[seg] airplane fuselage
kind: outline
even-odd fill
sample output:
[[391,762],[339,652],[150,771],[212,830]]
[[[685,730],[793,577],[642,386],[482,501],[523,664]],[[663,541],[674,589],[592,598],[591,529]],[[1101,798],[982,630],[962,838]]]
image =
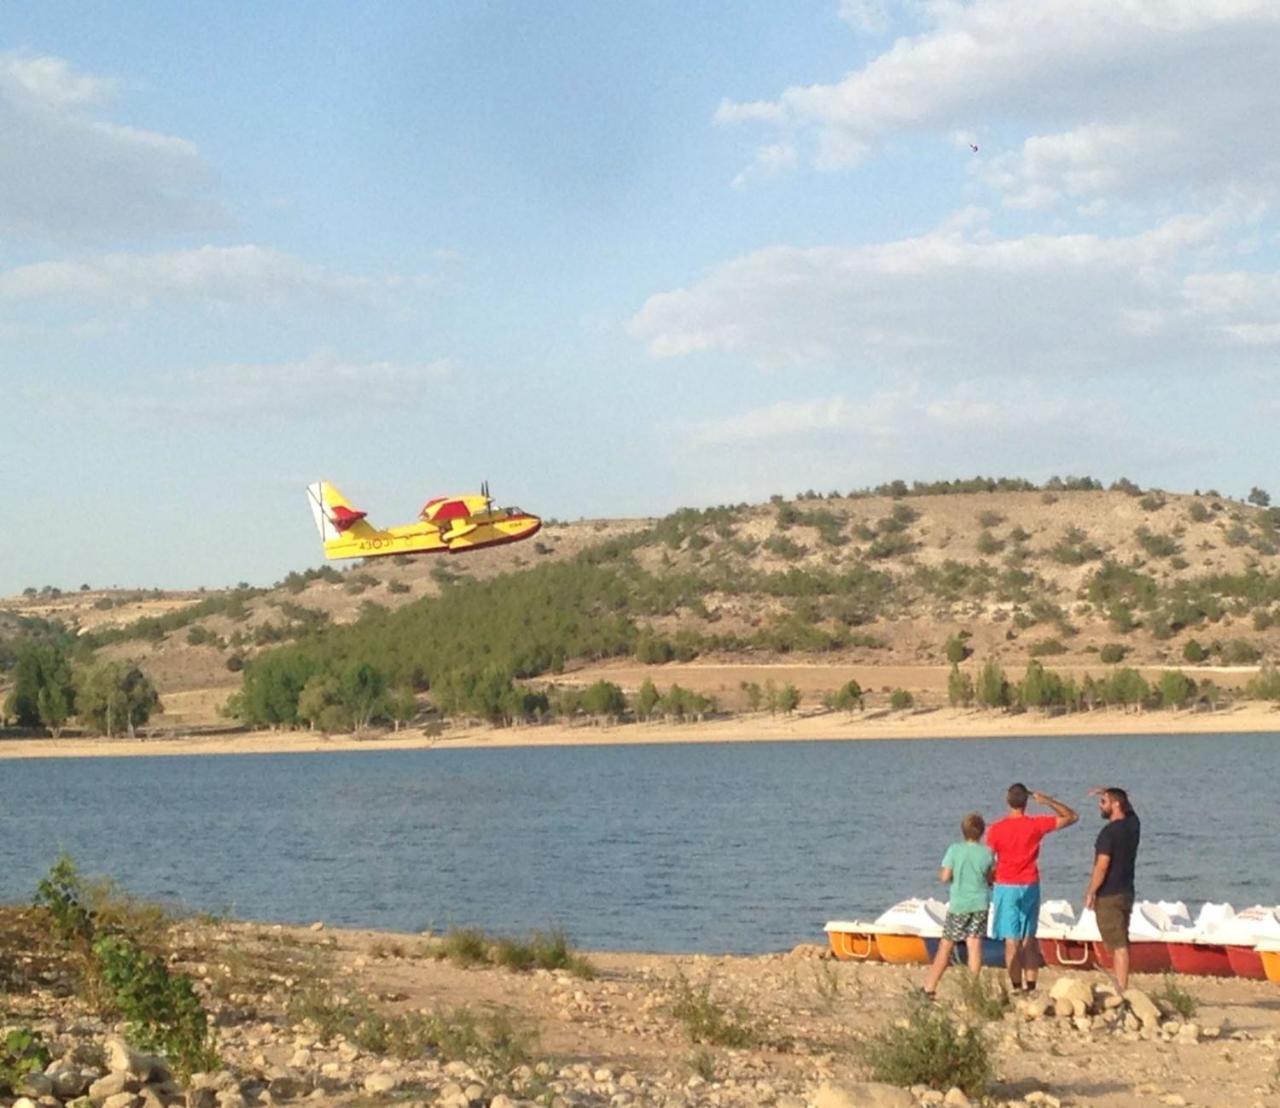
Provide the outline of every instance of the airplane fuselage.
[[405,555],[455,553],[520,541],[531,537],[541,529],[541,518],[524,513],[512,513],[502,508],[468,515],[465,519],[439,523],[425,521],[379,530],[360,519],[337,538],[324,541],[325,559],[336,560],[359,557],[364,558],[401,554]]

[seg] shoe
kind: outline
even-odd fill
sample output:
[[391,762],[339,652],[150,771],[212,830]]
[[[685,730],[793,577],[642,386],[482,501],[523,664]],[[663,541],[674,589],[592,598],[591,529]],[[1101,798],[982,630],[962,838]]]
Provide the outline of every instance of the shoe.
[[1037,989],[1037,982],[1025,982],[1022,987],[1021,991],[1025,994],[1030,995],[1036,993]]
[[936,1001],[937,997],[936,991],[932,991],[928,990],[921,986],[917,991],[918,996],[925,1001],[931,1003]]

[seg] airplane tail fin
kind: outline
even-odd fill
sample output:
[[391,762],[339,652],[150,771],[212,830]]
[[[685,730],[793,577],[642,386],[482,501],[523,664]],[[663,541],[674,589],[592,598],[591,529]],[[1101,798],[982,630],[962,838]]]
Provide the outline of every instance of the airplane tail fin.
[[348,530],[365,519],[366,513],[352,507],[337,489],[327,481],[319,481],[307,486],[308,498],[316,525],[324,543],[339,539]]

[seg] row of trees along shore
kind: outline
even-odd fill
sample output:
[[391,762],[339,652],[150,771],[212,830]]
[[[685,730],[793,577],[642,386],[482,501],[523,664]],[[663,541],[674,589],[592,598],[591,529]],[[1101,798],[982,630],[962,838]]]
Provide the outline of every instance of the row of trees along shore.
[[66,649],[55,643],[27,644],[18,651],[13,671],[13,683],[0,711],[0,722],[24,728],[46,728],[56,739],[73,719],[86,730],[110,736],[125,733],[131,736],[160,708],[159,696],[149,677],[136,665],[119,661],[74,663]]

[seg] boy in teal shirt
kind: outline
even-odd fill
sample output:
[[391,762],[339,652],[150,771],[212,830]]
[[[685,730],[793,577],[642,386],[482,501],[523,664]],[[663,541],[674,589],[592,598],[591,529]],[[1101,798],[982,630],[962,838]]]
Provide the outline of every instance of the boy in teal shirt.
[[969,969],[976,974],[982,967],[982,940],[987,931],[990,885],[995,864],[995,855],[991,849],[979,841],[985,829],[985,822],[979,813],[968,813],[960,823],[964,841],[950,844],[944,856],[939,873],[940,880],[951,883],[951,890],[941,940],[923,989],[924,995],[931,1000],[935,997],[937,985],[949,963],[956,943],[962,940],[966,943]]

